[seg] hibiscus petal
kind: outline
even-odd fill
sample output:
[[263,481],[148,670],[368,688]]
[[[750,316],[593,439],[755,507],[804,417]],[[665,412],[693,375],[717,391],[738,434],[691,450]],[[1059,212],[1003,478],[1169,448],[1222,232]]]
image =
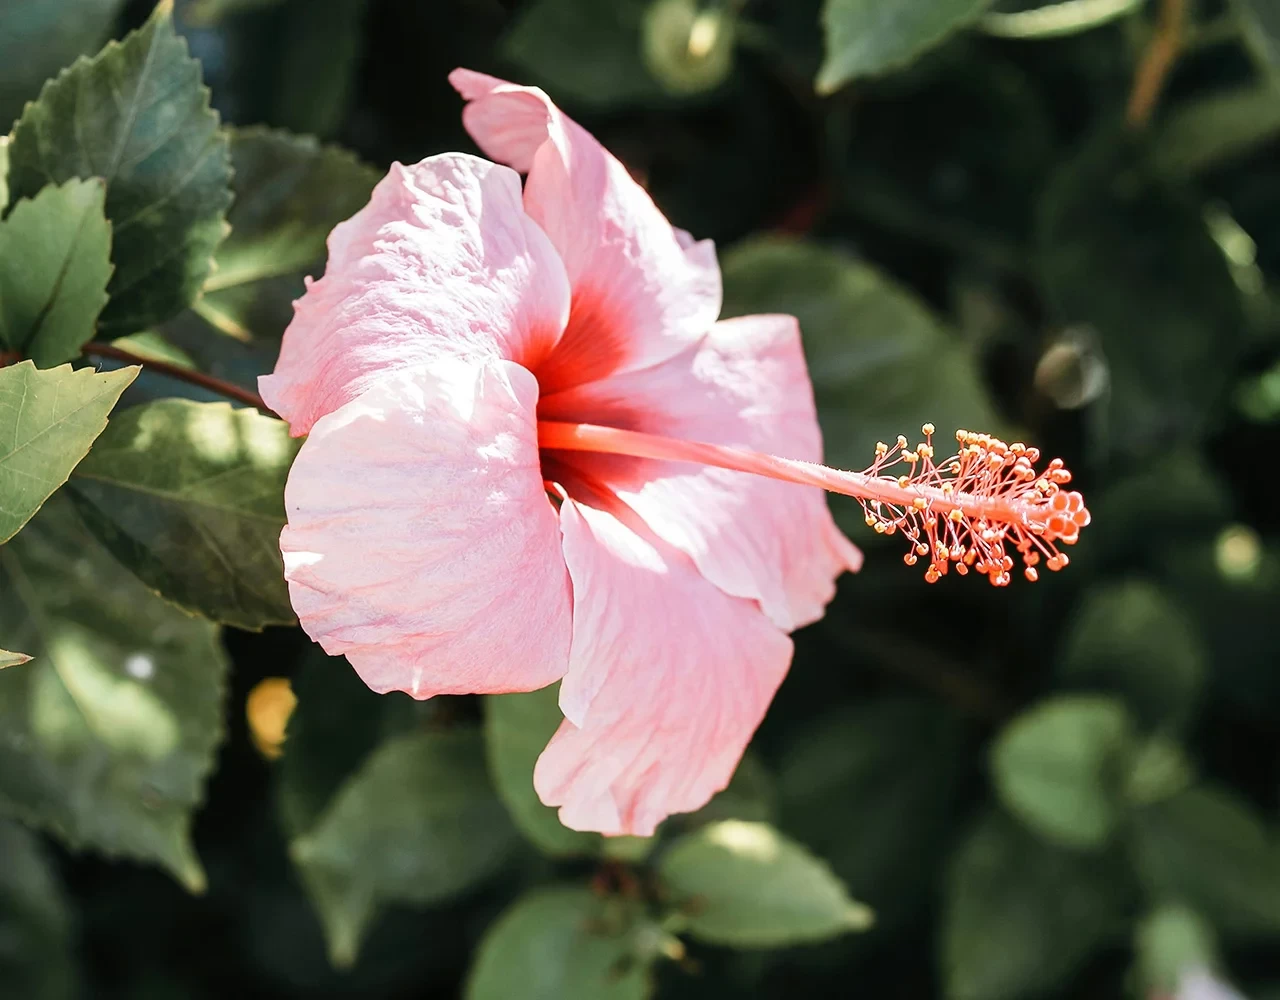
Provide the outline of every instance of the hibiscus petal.
[[561,686],[560,704],[567,717],[537,762],[533,781],[544,803],[560,806],[560,819],[567,827],[611,834],[650,835],[666,815],[698,809],[727,784],[789,666],[793,643],[750,602],[730,597],[704,580],[687,558],[651,535],[639,524],[629,526],[612,513],[567,499],[560,510],[565,556],[573,582],[574,620],[569,670]]
[[397,163],[375,189],[369,205],[331,232],[327,273],[295,304],[296,316],[285,333],[276,372],[259,380],[263,400],[290,423],[294,435],[306,434],[316,420],[355,398],[383,373],[416,367],[442,356],[507,358],[529,367],[539,365],[558,341],[569,314],[569,288],[562,263],[543,231],[524,211],[519,176],[508,168],[465,154],[445,154],[405,168]]
[[420,699],[442,693],[533,691],[559,678],[567,668],[571,621],[570,591],[556,514],[544,491],[536,442],[536,382],[528,371],[508,361],[470,363],[448,358],[416,371],[388,375],[360,396],[315,423],[292,468],[284,494],[289,523],[280,537],[292,603],[304,629],[331,654],[345,654],[367,684],[376,691],[403,690]]
[[701,337],[719,315],[722,294],[719,268],[711,242],[690,243],[678,234],[627,169],[584,129],[562,113],[540,89],[520,86],[459,68],[449,78],[468,104],[463,113],[467,130],[487,154],[529,173],[524,199],[528,213],[542,225],[565,263],[573,293],[573,312],[559,347],[537,373],[544,391],[579,384],[612,372],[649,366],[673,356]]
[[[859,570],[862,554],[834,525],[822,490],[706,466],[573,452],[556,457],[616,493],[659,536],[691,557],[704,576],[730,595],[757,600],[776,625],[788,631],[820,618],[835,589],[834,578],[846,570]],[[751,316],[719,322],[700,345],[662,364],[544,397],[538,410],[543,419],[601,423],[686,440],[733,446],[821,463],[822,441],[796,319],[789,316]]]

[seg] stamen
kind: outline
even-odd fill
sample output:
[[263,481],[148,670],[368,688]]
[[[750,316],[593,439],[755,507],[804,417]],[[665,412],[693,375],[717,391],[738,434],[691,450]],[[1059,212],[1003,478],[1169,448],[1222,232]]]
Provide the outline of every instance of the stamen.
[[1091,520],[1080,493],[1062,489],[1072,480],[1061,459],[1053,459],[1042,472],[1033,468],[1041,456],[1038,449],[963,430],[957,432],[958,453],[934,463],[933,424],[922,426],[924,441],[911,448],[901,434],[892,446],[877,442],[873,463],[861,472],[851,472],[756,452],[595,425],[541,421],[538,425],[539,446],[543,449],[594,452],[708,465],[816,487],[855,498],[862,505],[867,525],[883,535],[901,534],[908,542],[907,566],[927,557],[925,580],[935,583],[952,568],[964,576],[972,569],[999,587],[1010,583],[1017,553],[1028,581],[1038,580],[1040,563],[1053,572],[1069,564],[1056,544],[1073,545]]

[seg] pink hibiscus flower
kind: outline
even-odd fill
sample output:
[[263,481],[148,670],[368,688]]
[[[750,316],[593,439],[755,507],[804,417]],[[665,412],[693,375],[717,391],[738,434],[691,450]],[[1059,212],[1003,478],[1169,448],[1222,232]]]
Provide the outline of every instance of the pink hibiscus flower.
[[[450,78],[467,102],[463,122],[484,151],[506,166],[464,154],[445,154],[389,171],[365,209],[332,231],[327,272],[298,303],[274,374],[261,378],[262,397],[306,440],[289,476],[282,547],[293,606],[304,629],[331,654],[344,654],[371,689],[430,695],[530,691],[560,680],[564,721],[537,763],[536,791],[574,829],[647,835],[671,813],[695,810],[725,785],[791,663],[790,631],[820,618],[841,572],[859,569],[862,554],[834,526],[821,489],[857,495],[876,529],[909,538],[908,562],[927,554],[932,580],[953,565],[1008,582],[1007,539],[1022,553],[1030,576],[1042,552],[1058,567],[1054,538],[1069,542],[1088,517],[1058,463],[1041,478],[1029,471],[1035,450],[964,434],[955,467],[933,465],[931,443],[878,449],[875,466],[861,474],[823,469],[820,434],[796,319],[778,315],[719,321],[722,284],[713,246],[672,227],[622,165],[540,91],[459,69]],[[910,464],[911,477],[886,472],[893,461]]]

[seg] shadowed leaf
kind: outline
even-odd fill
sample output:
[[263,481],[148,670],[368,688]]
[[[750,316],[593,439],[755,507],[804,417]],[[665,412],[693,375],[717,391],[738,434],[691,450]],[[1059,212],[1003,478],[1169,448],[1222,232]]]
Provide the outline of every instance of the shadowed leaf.
[[540,889],[522,896],[490,926],[479,946],[466,986],[465,1000],[588,1000],[647,1000],[654,992],[647,961],[636,953],[636,927],[632,915],[623,904],[601,900],[585,888],[562,886]]
[[32,197],[47,183],[97,176],[107,181],[106,214],[112,225],[114,274],[108,288],[111,297],[99,324],[108,335],[127,335],[166,319],[193,302],[209,271],[213,251],[225,233],[224,214],[231,197],[228,145],[200,79],[200,67],[173,28],[170,3],[161,3],[146,24],[119,43],[113,42],[92,58],[83,58],[46,85],[15,125],[10,151],[10,185],[12,198]]
[[413,734],[389,739],[344,783],[311,830],[291,843],[291,854],[319,910],[334,963],[350,966],[374,915],[383,904],[400,902],[424,905],[442,902],[471,888],[503,867],[518,839],[488,782],[478,733],[454,731]]
[[903,66],[940,42],[955,30],[976,20],[992,0],[896,0],[892,4],[879,0],[826,0],[823,11],[826,57],[815,83],[819,93],[832,93],[854,78],[878,75]]
[[30,652],[35,660],[23,669],[0,672],[0,811],[51,831],[73,848],[88,848],[162,865],[194,892],[203,888],[205,878],[190,841],[190,821],[222,732],[223,679],[227,666],[216,627],[176,610],[147,591],[85,532],[68,501],[54,500],[15,540],[0,548],[0,634]]

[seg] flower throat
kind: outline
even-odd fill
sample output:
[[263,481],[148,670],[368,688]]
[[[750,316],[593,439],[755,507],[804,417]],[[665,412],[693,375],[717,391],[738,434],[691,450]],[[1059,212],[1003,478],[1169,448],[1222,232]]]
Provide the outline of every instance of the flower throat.
[[922,426],[924,440],[911,449],[903,435],[892,445],[877,443],[873,464],[857,473],[771,455],[591,424],[538,421],[538,441],[541,449],[600,453],[699,464],[759,475],[850,496],[861,504],[867,525],[882,535],[901,534],[908,543],[907,566],[927,559],[925,579],[932,584],[953,569],[959,575],[977,572],[999,587],[1010,583],[1017,553],[1026,580],[1037,581],[1041,564],[1053,572],[1069,564],[1057,545],[1073,545],[1090,518],[1080,493],[1063,489],[1072,477],[1059,458],[1038,473],[1039,449],[963,430],[956,431],[957,453],[935,463],[932,424]]

